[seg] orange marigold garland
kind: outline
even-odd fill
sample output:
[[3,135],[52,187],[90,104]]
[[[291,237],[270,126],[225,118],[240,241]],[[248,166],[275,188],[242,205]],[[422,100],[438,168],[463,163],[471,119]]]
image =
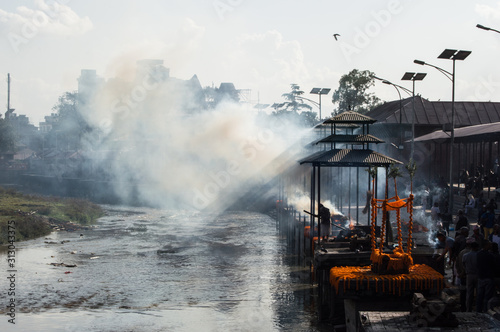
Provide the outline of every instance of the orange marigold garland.
[[377,172],[376,173],[376,168],[369,168],[367,170],[369,174],[372,178],[372,185],[371,206],[371,250],[373,251],[376,247],[376,229],[377,209],[377,205],[375,197],[375,179]]
[[[397,193],[397,183],[396,178],[401,175],[399,169],[393,164],[388,173],[388,177],[394,178],[395,196],[389,199],[379,200],[372,196],[371,230],[372,238],[372,252],[370,258],[372,262],[372,271],[381,274],[390,274],[409,273],[409,269],[413,264],[413,260],[411,256],[413,217],[413,196],[412,192],[408,198],[400,199]],[[398,247],[394,249],[392,254],[383,253],[384,238],[386,231],[387,211],[396,210],[397,219]],[[403,247],[400,209],[406,206],[410,215],[409,224],[410,228],[408,236],[407,249],[405,253]],[[382,220],[380,236],[380,246],[377,248],[374,236],[376,226],[377,210],[382,208]],[[406,167],[410,172],[411,182],[413,178],[415,168],[414,164]],[[375,192],[374,178],[372,181],[373,193]],[[381,203],[379,206],[377,202]],[[411,188],[414,186],[411,184]]]
[[[343,292],[351,291],[370,290],[370,285],[375,286],[371,289],[377,293],[381,292],[401,295],[403,291],[429,290],[435,288],[438,292],[444,287],[444,276],[427,265],[417,264],[410,267],[408,274],[388,275],[381,275],[371,272],[369,266],[362,267],[358,266],[333,267],[330,271],[330,284],[334,287],[337,295],[341,287]],[[379,288],[379,282],[382,284]]]
[[411,158],[406,166],[405,166],[408,171],[410,178],[410,195],[408,199],[409,224],[408,238],[407,247],[407,252],[410,256],[411,254],[413,244],[412,241],[413,219],[413,202],[414,198],[413,191],[413,178],[416,172],[416,162],[412,159]]
[[413,200],[414,196],[411,192],[409,199],[408,197],[408,207],[407,207],[409,211],[409,225],[408,234],[407,247],[407,251],[408,255],[411,255],[413,243],[412,239],[413,219]]

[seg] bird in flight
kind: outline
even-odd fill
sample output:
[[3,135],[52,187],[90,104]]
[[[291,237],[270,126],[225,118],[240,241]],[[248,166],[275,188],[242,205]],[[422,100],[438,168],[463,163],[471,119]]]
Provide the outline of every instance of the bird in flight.
[[333,34],[333,36],[337,42],[338,39],[336,38],[340,36],[340,34],[335,33],[337,34]]

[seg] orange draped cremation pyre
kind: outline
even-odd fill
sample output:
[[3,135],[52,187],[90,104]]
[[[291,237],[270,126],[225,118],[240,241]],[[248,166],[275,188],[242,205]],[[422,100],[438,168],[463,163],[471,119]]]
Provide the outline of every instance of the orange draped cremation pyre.
[[426,265],[420,264],[410,266],[408,274],[403,274],[381,275],[371,271],[371,266],[360,267],[358,266],[334,267],[330,270],[330,284],[335,288],[336,294],[343,293],[347,291],[371,291],[377,293],[387,293],[400,296],[404,292],[424,291],[434,289],[438,292],[443,288],[444,277],[432,268]]
[[[414,264],[411,255],[411,250],[412,246],[411,237],[411,230],[413,226],[412,214],[413,196],[412,194],[407,198],[401,199],[397,196],[390,199],[381,200],[372,198],[372,249],[371,258],[373,271],[383,274],[400,273],[408,273],[410,266]],[[385,233],[387,211],[396,211],[397,219],[397,234],[398,246],[394,249],[392,254],[383,253],[383,248]],[[405,206],[410,215],[408,240],[406,253],[403,248],[400,211]],[[381,239],[378,249],[375,242],[375,228],[378,208],[383,210],[382,216]]]
[[[399,198],[397,194],[397,187],[396,190],[396,195],[388,199],[377,199],[372,196],[371,203],[371,253],[372,271],[381,274],[392,274],[409,273],[409,269],[413,264],[413,260],[411,256],[412,242],[413,214],[413,194],[410,194],[408,198]],[[396,211],[397,223],[397,235],[398,245],[393,251],[393,253],[384,253],[383,248],[386,229],[387,211]],[[406,253],[403,248],[400,209],[406,207],[409,214],[409,229]],[[380,209],[382,210],[381,237],[379,246],[376,245],[375,231],[378,211]],[[373,182],[373,192],[375,192],[374,180]]]
[[[399,296],[404,292],[435,290],[439,291],[443,288],[444,276],[427,265],[414,265],[411,254],[412,244],[413,212],[413,193],[407,198],[400,199],[397,194],[397,187],[395,196],[391,198],[382,200],[372,197],[371,202],[371,266],[362,267],[356,266],[333,267],[330,271],[330,284],[335,288],[336,293],[350,291],[369,291],[377,293],[391,293]],[[390,253],[383,253],[387,211],[396,211],[397,221],[398,246]],[[409,214],[409,231],[405,252],[403,248],[400,212],[400,209],[406,207]],[[378,210],[382,210],[381,237],[379,246],[377,246],[375,232]],[[372,182],[373,194],[375,191],[374,179]]]

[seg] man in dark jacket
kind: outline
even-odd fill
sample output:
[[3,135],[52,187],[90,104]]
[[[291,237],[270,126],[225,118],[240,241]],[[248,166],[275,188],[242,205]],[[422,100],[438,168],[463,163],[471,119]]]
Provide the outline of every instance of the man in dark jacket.
[[484,240],[482,249],[477,253],[478,286],[477,293],[476,311],[481,313],[487,311],[487,304],[488,302],[494,294],[494,255],[490,252],[491,246],[491,242],[488,240]]
[[328,239],[330,234],[330,230],[331,218],[330,210],[323,205],[324,204],[319,204],[319,218],[321,223],[320,227],[321,237],[326,237],[327,241]]
[[463,210],[459,210],[457,215],[456,220],[455,230],[459,230],[463,227],[466,226],[464,227],[470,228],[469,225],[468,219],[465,215]]
[[482,214],[480,219],[480,223],[483,228],[484,235],[484,239],[488,240],[490,235],[493,231],[493,226],[495,223],[495,214],[494,210],[491,206],[486,212]]

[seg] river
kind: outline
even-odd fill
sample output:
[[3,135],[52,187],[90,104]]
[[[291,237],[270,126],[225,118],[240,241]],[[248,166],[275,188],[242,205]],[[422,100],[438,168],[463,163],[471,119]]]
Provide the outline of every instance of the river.
[[[297,277],[306,274],[306,269],[297,265],[277,232],[275,220],[266,215],[252,212],[226,212],[220,215],[155,209],[106,206],[108,214],[99,220],[94,228],[77,232],[54,232],[46,238],[17,243],[15,251],[15,296],[7,296],[10,275],[6,252],[1,253],[0,286],[4,301],[1,307],[0,331],[261,331],[325,331],[328,327],[317,324],[309,279]],[[9,322],[7,306],[13,298],[15,306],[15,325]]]

